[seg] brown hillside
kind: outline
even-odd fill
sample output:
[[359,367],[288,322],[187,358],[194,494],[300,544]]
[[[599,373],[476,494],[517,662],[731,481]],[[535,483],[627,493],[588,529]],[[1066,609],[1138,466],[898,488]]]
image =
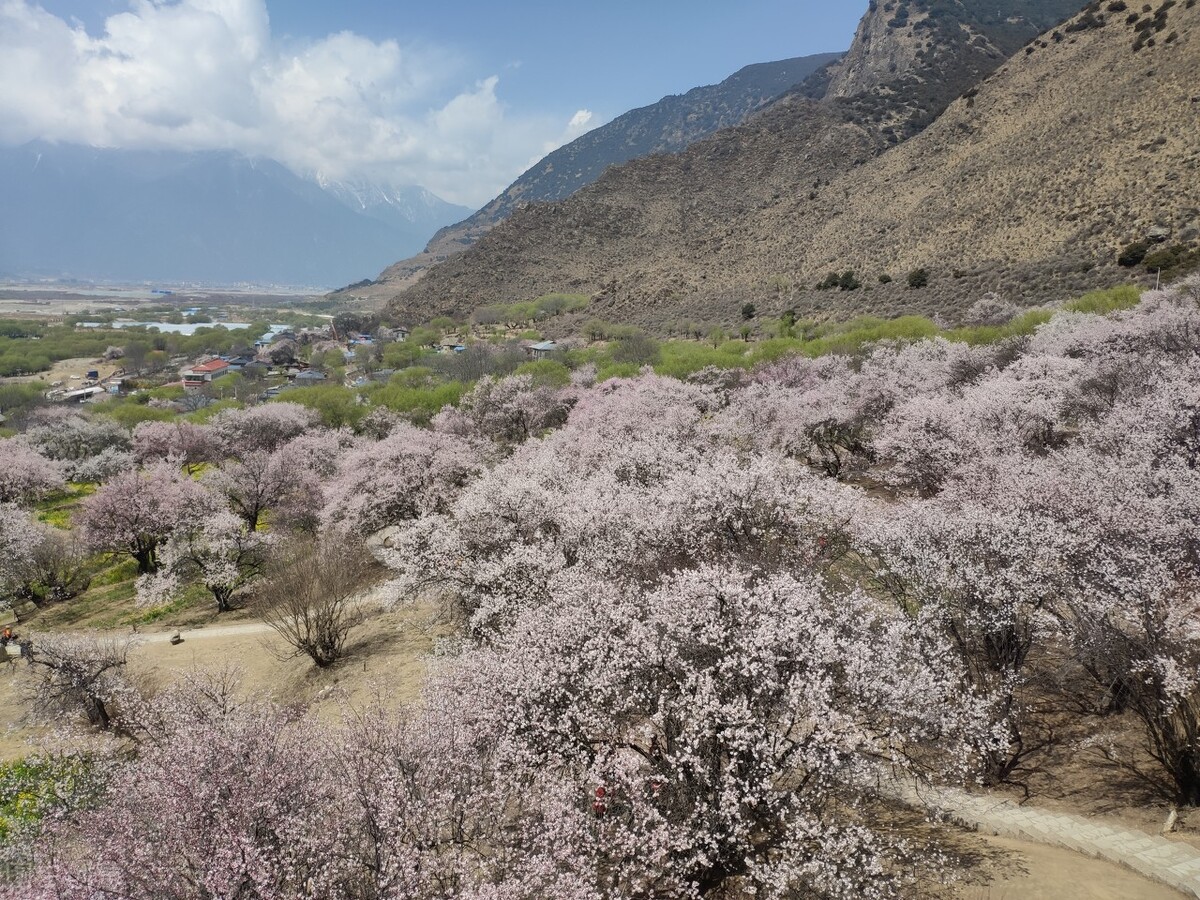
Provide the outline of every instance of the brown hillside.
[[566,203],[531,205],[492,231],[477,246],[431,270],[423,281],[399,297],[393,315],[423,318],[445,311],[462,315],[486,303],[535,297],[552,290],[590,293],[600,290],[673,302],[677,292],[693,292],[709,278],[718,281],[722,272],[710,263],[723,250],[726,234],[719,223],[743,220],[792,193],[799,176],[812,185],[840,175],[844,166],[865,163],[882,145],[870,130],[843,122],[834,112],[815,102],[794,96],[745,126],[724,131],[679,155],[656,155],[612,170]]
[[668,96],[651,105],[629,111],[548,154],[529,169],[497,197],[463,221],[440,229],[421,253],[387,267],[371,284],[353,286],[336,293],[343,297],[363,298],[388,297],[418,280],[427,268],[466,249],[517,209],[529,203],[563,200],[598,178],[606,168],[655,153],[677,152],[712,133],[738,124],[822,68],[840,58],[839,53],[827,53],[747,66],[718,84],[695,88],[682,95]]
[[428,268],[470,247],[493,227],[525,204],[562,200],[597,179],[606,167],[658,153],[676,153],[722,128],[733,127],[792,88],[795,93],[836,106],[847,120],[874,129],[884,139],[878,149],[913,135],[931,122],[953,99],[997,68],[1016,48],[1081,8],[1081,0],[891,0],[870,3],[849,52],[839,62],[835,53],[747,67],[720,84],[697,89],[626,114],[548,155],[494,200],[465,221],[438,231],[423,253],[390,266],[373,283],[340,292],[343,297],[369,298],[390,296],[416,283]]
[[[597,294],[593,314],[664,328],[682,318],[728,321],[746,298],[769,310],[789,305],[820,312],[962,309],[988,288],[1029,303],[1128,275],[1112,265],[1119,246],[1163,228],[1172,242],[1195,241],[1200,232],[1200,50],[1195,32],[1200,16],[1195,0],[1182,0],[1145,13],[1113,3],[1099,4],[1027,47],[918,135],[871,159],[881,140],[873,129],[846,123],[844,106],[821,106],[794,97],[740,128],[718,134],[679,155],[639,161],[612,171],[569,201],[522,210],[462,256],[432,270],[423,282],[396,298],[389,309],[397,318],[426,318],[440,312],[462,315],[483,304],[534,297],[557,289]],[[872,290],[816,292],[811,287],[831,270],[854,270]],[[921,265],[932,270],[932,286],[923,290],[874,283],[881,272],[899,276]]]
[[[1200,45],[1197,34],[1200,12],[1193,1],[1167,9],[1155,41],[1136,50],[1137,22],[1127,22],[1128,13],[1109,14],[1106,26],[1057,31],[1022,52],[971,95],[958,100],[924,134],[885,153],[857,177],[832,185],[813,206],[774,210],[757,223],[768,236],[773,226],[792,228],[809,250],[802,258],[809,271],[831,267],[903,271],[922,265],[940,269],[1005,269],[1014,264],[1048,262],[1063,256],[1110,263],[1123,245],[1162,227],[1171,241],[1194,241],[1200,233]],[[789,252],[796,242],[777,238],[769,242],[768,254]],[[1154,13],[1140,15],[1138,22],[1155,21]]]

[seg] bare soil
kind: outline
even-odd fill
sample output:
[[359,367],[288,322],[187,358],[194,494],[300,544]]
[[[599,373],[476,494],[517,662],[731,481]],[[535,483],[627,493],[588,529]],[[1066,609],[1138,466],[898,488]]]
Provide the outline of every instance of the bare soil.
[[[324,670],[315,667],[307,657],[298,657],[265,623],[248,621],[182,630],[183,643],[169,643],[176,628],[131,634],[137,642],[130,654],[130,673],[151,688],[167,685],[191,670],[212,671],[231,668],[239,674],[244,691],[267,694],[280,703],[309,703],[322,717],[336,718],[345,705],[362,708],[377,699],[392,706],[417,702],[429,659],[438,638],[448,636],[451,630],[433,606],[413,606],[372,615],[352,634],[345,658]],[[20,689],[26,666],[13,656],[7,665],[0,664],[0,759],[13,759],[29,754],[36,746],[41,730],[28,725]]]
[[1094,859],[1063,849],[994,836],[980,836],[979,840],[988,848],[1003,852],[1003,858],[990,864],[991,877],[986,883],[966,885],[956,893],[963,900],[1179,900],[1183,895],[1172,889],[1148,881],[1135,873],[1103,860]]
[[89,358],[71,358],[53,363],[50,370],[32,375],[10,377],[2,380],[13,382],[29,382],[38,381],[50,384],[61,382],[60,387],[66,391],[84,387],[87,372],[94,370],[98,371],[101,379],[111,378],[120,367],[120,363]]

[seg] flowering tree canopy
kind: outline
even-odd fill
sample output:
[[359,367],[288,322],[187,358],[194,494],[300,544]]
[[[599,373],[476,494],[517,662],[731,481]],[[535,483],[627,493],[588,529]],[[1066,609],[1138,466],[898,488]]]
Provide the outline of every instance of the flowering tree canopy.
[[228,510],[217,510],[196,521],[183,524],[170,535],[158,555],[159,570],[154,574],[143,575],[138,581],[138,598],[140,605],[157,606],[169,602],[185,581],[195,581],[204,585],[212,595],[220,612],[231,610],[234,596],[258,577],[266,561],[269,543],[268,535],[249,530],[243,520]]
[[38,452],[26,441],[16,438],[0,439],[0,503],[29,503],[62,486],[65,480],[63,466]]
[[327,523],[343,526],[364,535],[397,523],[444,511],[461,488],[482,469],[482,456],[470,443],[460,438],[432,432],[401,423],[394,426],[389,434],[381,440],[364,444],[344,454],[338,461],[336,476],[326,485],[327,504],[323,516]]
[[[280,558],[263,596],[284,639],[322,666],[334,663],[360,610],[354,599],[366,561],[341,558],[347,545],[393,525],[377,552],[409,595],[447,600],[458,630],[430,664],[421,702],[403,710],[352,710],[339,726],[215,685],[192,684],[143,698],[121,681],[66,698],[130,736],[102,796],[49,822],[30,847],[35,870],[5,896],[472,898],[479,900],[762,897],[879,898],[918,893],[923,848],[889,834],[880,796],[891,778],[1019,784],[1071,712],[1097,747],[1178,804],[1200,805],[1200,280],[1146,295],[1138,306],[1104,316],[1062,311],[1034,333],[979,348],[942,340],[875,345],[854,357],[782,360],[740,378],[709,370],[686,382],[648,373],[547,392],[522,379],[488,380],[427,431],[380,416],[366,434],[309,430],[307,411],[240,412],[218,415],[223,460],[198,486],[168,463],[116,476],[84,504],[83,521],[96,546],[162,564],[147,590],[185,576],[231,596],[252,572],[241,553],[261,547],[261,515],[319,533]],[[0,552],[28,558],[28,513],[0,503]],[[968,314],[992,322],[1011,312],[988,302]],[[1106,733],[1118,731],[1142,752],[1122,757]]]
[[297,403],[277,402],[240,409],[223,410],[211,419],[210,427],[221,442],[225,455],[238,456],[258,452],[273,452],[290,440],[299,436],[316,425],[319,416],[312,410]]
[[142,422],[134,429],[132,441],[133,451],[142,464],[170,459],[177,461],[192,471],[201,464],[216,462],[220,454],[218,441],[212,430],[207,427],[182,421],[168,422]]
[[159,547],[176,529],[201,520],[217,509],[212,494],[203,487],[180,473],[173,465],[162,463],[145,470],[122,473],[106,483],[83,503],[79,519],[86,540],[93,549],[111,553],[127,553],[138,562],[139,572],[146,574],[157,570]]

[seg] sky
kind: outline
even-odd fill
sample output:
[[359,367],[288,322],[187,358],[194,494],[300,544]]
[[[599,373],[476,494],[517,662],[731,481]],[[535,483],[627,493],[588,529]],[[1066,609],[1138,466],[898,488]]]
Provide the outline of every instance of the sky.
[[230,150],[277,159],[300,174],[397,185],[418,184],[451,201],[478,208],[546,153],[626,111],[725,77],[747,64],[847,49],[867,2],[816,0],[622,0],[569,4],[539,0],[460,0],[453,4],[366,0],[0,0],[0,144],[45,140],[102,146],[196,150]]

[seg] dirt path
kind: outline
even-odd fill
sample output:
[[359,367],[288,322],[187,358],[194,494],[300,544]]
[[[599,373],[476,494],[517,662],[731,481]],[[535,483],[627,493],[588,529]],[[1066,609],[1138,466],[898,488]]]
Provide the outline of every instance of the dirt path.
[[[1200,898],[1200,851],[1187,843],[1140,831],[1101,824],[1080,816],[1052,812],[994,795],[974,795],[955,788],[897,785],[892,791],[907,802],[927,808],[944,818],[987,835],[1061,849],[1115,864],[1190,897]],[[1089,893],[1078,896],[1103,896]],[[1117,894],[1118,897],[1142,895]]]
[[[334,665],[320,670],[307,657],[299,656],[263,621],[249,621],[179,629],[184,642],[173,646],[170,642],[176,628],[130,634],[129,629],[109,631],[110,635],[134,638],[129,658],[129,673],[151,688],[174,682],[196,670],[235,670],[246,692],[271,696],[279,702],[310,705],[319,716],[336,722],[346,707],[362,708],[378,701],[400,705],[417,702],[437,640],[451,633],[435,608],[416,605],[370,614],[351,634],[344,658]],[[11,666],[0,666],[0,762],[19,758],[37,750],[42,733],[26,721],[22,684],[26,676],[25,667],[14,658]],[[364,607],[382,596],[374,590],[362,598]]]
[[[229,625],[207,625],[134,633],[137,644],[169,643],[176,634],[183,638],[183,642],[216,638],[236,638],[258,635],[269,634],[274,630],[267,623],[260,621],[253,621]],[[348,602],[348,607],[366,613],[368,623],[372,614],[379,615],[384,608],[384,600],[390,596],[390,583],[386,582],[377,586]]]
[[[965,900],[1178,900],[1179,896],[1200,897],[1200,851],[1181,842],[1076,816],[1020,805],[997,795],[973,795],[961,790],[894,785],[894,795],[977,832],[983,842],[1006,855],[988,883],[963,885],[956,893]],[[246,689],[267,692],[282,701],[310,702],[320,715],[339,717],[345,704],[362,705],[377,699],[403,703],[416,701],[436,639],[451,631],[430,608],[413,607],[367,616],[345,660],[330,669],[316,669],[304,658],[288,657],[286,646],[265,622],[251,621],[179,629],[183,642],[172,646],[173,629],[135,634],[129,669],[135,676],[161,685],[195,669],[212,669],[233,665],[242,673]],[[29,753],[28,733],[20,723],[14,689],[18,671],[0,679],[0,757],[11,758]],[[383,596],[384,586],[363,596],[359,603],[366,608]]]
[[263,622],[251,622],[241,624],[218,626],[187,628],[159,632],[135,633],[133,636],[137,644],[169,643],[177,633],[183,638],[183,642],[208,639],[242,637],[265,634],[272,631],[271,627]]
[[1065,849],[1014,839],[980,834],[987,847],[1004,853],[1004,861],[998,864],[996,873],[986,884],[965,886],[956,891],[959,900],[1181,900],[1181,893],[1107,861],[1096,859]]

